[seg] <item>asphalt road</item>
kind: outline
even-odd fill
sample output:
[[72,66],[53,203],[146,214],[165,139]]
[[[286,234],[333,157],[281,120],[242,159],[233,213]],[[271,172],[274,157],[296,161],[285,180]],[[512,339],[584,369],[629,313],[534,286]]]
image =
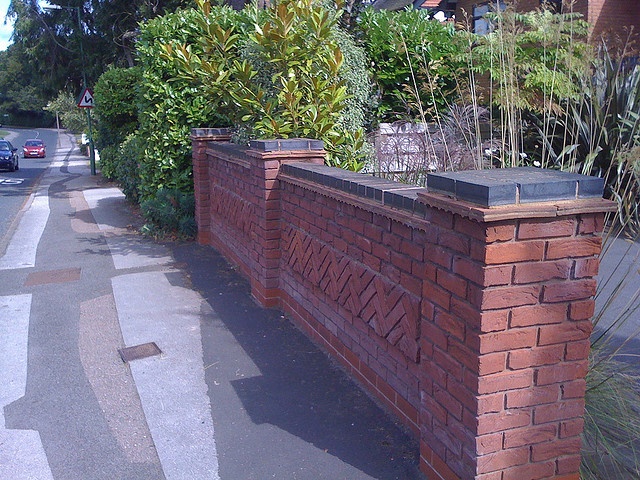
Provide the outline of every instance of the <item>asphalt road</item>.
[[[138,221],[120,190],[89,172],[88,159],[78,154],[70,134],[60,133],[64,146],[51,156],[51,164],[29,196],[16,202],[19,222],[11,222],[6,248],[0,250],[0,480],[258,480],[273,478],[292,480],[417,480],[424,477],[418,471],[418,444],[278,311],[259,308],[251,298],[249,285],[212,249],[191,242],[160,244],[138,234]],[[143,346],[154,341],[162,353],[122,362],[119,349]]]
[[639,239],[634,240],[621,236],[616,238],[611,237],[605,240],[601,260],[598,282],[598,292],[596,299],[595,331],[592,340],[598,339],[603,333],[600,343],[606,340],[609,349],[620,348],[620,359],[630,363],[640,373],[638,368],[640,355],[640,245]]
[[[18,148],[20,169],[16,172],[0,171],[0,210],[2,214],[0,218],[0,251],[3,250],[1,242],[6,235],[18,213],[31,193],[34,185],[49,165],[51,161],[52,155],[56,148],[58,139],[58,132],[54,129],[21,129],[2,127],[0,131],[0,137],[10,141],[14,147]],[[22,158],[22,147],[27,139],[42,138],[47,146],[49,156],[44,158]]]
[[[251,300],[248,286],[214,250],[196,245],[157,245],[130,232],[127,204],[119,191],[87,175],[86,159],[70,157],[68,145],[55,156],[56,130],[12,130],[7,138],[20,149],[26,138],[43,137],[51,154],[46,159],[22,159],[19,172],[0,172],[0,255],[0,308],[0,337],[0,480],[44,479],[244,479],[281,478],[307,480],[332,479],[417,479],[417,446],[303,336],[276,311],[260,309]],[[640,244],[617,239],[603,255],[601,270],[602,291],[597,303],[605,312],[601,328],[627,313],[628,319],[612,336],[619,345],[640,328],[637,293],[640,286]],[[137,360],[125,367],[116,350],[150,341],[158,342],[163,356]],[[640,352],[637,339],[624,345],[629,354]],[[24,218],[24,236],[14,220]],[[52,161],[57,166],[44,176]]]

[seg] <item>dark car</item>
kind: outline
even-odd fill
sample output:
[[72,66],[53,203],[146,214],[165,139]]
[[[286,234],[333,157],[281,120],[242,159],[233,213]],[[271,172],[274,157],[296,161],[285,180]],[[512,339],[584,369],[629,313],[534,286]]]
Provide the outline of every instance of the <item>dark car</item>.
[[46,146],[42,140],[38,139],[30,139],[25,142],[23,149],[23,158],[32,157],[46,158]]
[[17,151],[18,149],[14,147],[9,141],[5,140],[0,140],[0,168],[4,168],[10,171],[14,171],[19,169],[19,161]]

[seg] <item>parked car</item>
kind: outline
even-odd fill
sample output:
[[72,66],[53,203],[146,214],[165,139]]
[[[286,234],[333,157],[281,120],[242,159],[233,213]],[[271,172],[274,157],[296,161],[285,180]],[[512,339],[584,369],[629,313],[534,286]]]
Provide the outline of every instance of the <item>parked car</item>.
[[23,158],[32,157],[46,158],[46,146],[42,140],[38,139],[30,139],[25,142],[23,149]]
[[14,171],[19,169],[19,160],[17,152],[18,149],[14,147],[9,141],[5,140],[0,140],[0,168],[4,168],[10,171]]

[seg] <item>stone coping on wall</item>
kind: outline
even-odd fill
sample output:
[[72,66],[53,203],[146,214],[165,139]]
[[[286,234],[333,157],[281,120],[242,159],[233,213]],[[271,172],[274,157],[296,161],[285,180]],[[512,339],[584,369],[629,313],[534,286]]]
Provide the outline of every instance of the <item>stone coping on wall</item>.
[[272,160],[280,160],[284,163],[289,162],[308,162],[323,163],[326,154],[323,142],[319,140],[299,139],[257,140],[252,140],[249,145],[244,145],[221,140],[225,138],[208,135],[208,131],[218,129],[198,129],[205,131],[201,132],[194,129],[192,133],[192,139],[207,141],[207,150],[214,155],[221,155],[228,161],[248,167],[250,160],[254,159],[268,162]]
[[309,150],[324,151],[324,145],[323,141],[310,139],[298,138],[294,138],[290,139],[257,140],[251,140],[248,147],[252,150],[263,152],[271,152],[294,151]]
[[530,167],[428,173],[427,178],[427,187],[430,192],[439,192],[452,197],[485,207],[519,204],[592,198],[602,198],[604,187],[604,179],[602,178],[555,170]]
[[380,202],[382,204],[417,213],[425,213],[425,205],[419,201],[418,192],[425,191],[423,187],[414,187],[389,180],[322,165],[296,163],[282,164],[280,172],[285,175],[316,183],[364,198]]
[[191,134],[190,138],[193,140],[215,140],[219,141],[224,140],[229,140],[231,137],[231,129],[227,128],[195,128],[191,130]]
[[[525,168],[479,171],[451,172],[436,174],[431,178],[428,188],[413,187],[393,181],[327,166],[297,163],[282,164],[280,172],[285,175],[318,184],[396,208],[423,215],[428,207],[438,208],[478,221],[495,221],[519,218],[544,218],[583,213],[590,213],[616,210],[616,203],[602,198],[603,179],[570,173]],[[509,197],[514,203],[491,206],[482,205],[490,198],[496,199],[500,196],[505,196],[508,191],[514,194]],[[438,188],[432,191],[431,182],[435,183]],[[480,203],[469,201],[467,197],[477,199]],[[468,195],[462,191],[466,188],[470,190]],[[453,194],[459,192],[463,198]],[[521,201],[524,191],[525,202]],[[478,181],[473,181],[477,175]]]

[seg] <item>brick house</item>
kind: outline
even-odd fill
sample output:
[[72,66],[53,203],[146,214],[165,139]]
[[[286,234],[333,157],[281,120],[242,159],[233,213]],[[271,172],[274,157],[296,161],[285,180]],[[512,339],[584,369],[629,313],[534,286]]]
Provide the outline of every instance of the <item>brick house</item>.
[[[576,0],[572,6],[562,5],[562,1],[553,1],[548,3],[556,4],[558,9],[566,12],[571,11],[581,13],[592,26],[592,35],[595,39],[601,35],[605,35],[618,33],[624,36],[625,28],[633,28],[634,32],[640,32],[640,2],[636,0]],[[460,18],[464,10],[471,18],[478,16],[473,14],[491,3],[495,4],[496,0],[489,1],[475,0],[457,0],[456,5],[456,17]],[[520,0],[517,4],[518,9],[525,11],[539,8],[542,2],[538,0]],[[446,2],[448,6],[453,2]],[[501,0],[500,3],[505,3]]]
[[[558,11],[571,11],[581,13],[592,26],[592,38],[597,38],[603,35],[619,33],[624,36],[626,32],[625,28],[633,28],[633,32],[640,33],[640,0],[575,0],[572,6],[568,6],[568,2],[563,6],[562,0],[546,0],[550,4],[555,5]],[[413,2],[405,0],[377,0],[373,7],[395,10],[412,5],[416,8],[423,8],[443,12],[448,16],[455,14],[457,20],[466,17],[475,21],[476,30],[482,31],[483,27],[482,15],[489,9],[491,5],[510,3],[515,3],[510,0],[417,0]],[[525,11],[539,8],[544,0],[520,0],[515,2],[519,10]]]

